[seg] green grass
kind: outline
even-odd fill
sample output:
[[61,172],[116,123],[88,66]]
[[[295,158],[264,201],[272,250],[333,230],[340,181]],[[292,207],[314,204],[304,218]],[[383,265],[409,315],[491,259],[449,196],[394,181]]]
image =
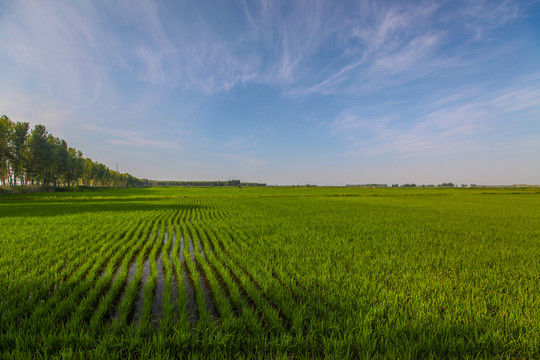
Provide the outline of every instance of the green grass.
[[126,357],[279,358],[540,358],[540,189],[417,189],[313,188],[153,188],[145,189],[116,189],[59,193],[4,195],[0,200],[0,358],[122,358]]

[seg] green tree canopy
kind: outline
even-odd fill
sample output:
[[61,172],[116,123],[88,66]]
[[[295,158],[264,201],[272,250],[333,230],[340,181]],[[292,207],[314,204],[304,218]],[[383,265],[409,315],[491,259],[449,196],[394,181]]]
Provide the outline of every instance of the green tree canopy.
[[84,157],[81,151],[68,146],[66,141],[50,134],[44,125],[36,125],[31,131],[27,122],[13,122],[5,115],[1,115],[0,120],[0,179],[3,186],[21,185],[19,186],[35,185],[72,186],[76,185],[99,186],[115,186],[120,187],[141,185],[145,182],[128,174],[121,174],[110,169],[105,165]]

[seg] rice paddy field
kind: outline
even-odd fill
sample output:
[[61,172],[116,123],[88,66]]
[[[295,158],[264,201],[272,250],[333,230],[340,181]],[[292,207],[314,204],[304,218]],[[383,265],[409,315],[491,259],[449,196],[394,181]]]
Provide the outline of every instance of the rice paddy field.
[[380,358],[410,359],[425,358],[540,358],[540,189],[392,189],[316,188],[150,188],[43,194],[0,196],[0,358]]

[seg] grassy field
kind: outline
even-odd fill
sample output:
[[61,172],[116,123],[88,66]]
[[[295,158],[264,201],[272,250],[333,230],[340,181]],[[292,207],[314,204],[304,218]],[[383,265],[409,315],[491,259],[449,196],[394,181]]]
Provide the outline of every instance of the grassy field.
[[0,196],[0,357],[29,358],[199,357],[204,358],[540,358],[540,189],[375,189],[341,188],[149,188]]

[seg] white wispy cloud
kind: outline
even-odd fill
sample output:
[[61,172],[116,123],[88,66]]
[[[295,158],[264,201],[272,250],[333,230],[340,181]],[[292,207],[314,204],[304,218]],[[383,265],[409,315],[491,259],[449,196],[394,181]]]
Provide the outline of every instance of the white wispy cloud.
[[0,114],[5,114],[16,122],[28,122],[31,127],[38,124],[47,124],[48,130],[56,136],[64,138],[67,135],[64,128],[66,124],[74,118],[77,110],[76,108],[67,104],[52,100],[45,100],[35,95],[29,95],[11,91],[0,87]]
[[0,21],[0,52],[18,64],[24,66],[26,75],[33,80],[33,91],[43,97],[56,98],[61,98],[82,107],[87,106],[97,99],[104,80],[104,73],[94,60],[95,52],[99,53],[99,45],[100,39],[95,30],[95,24],[92,19],[94,13],[91,8],[81,4],[78,10],[75,5],[32,0],[23,2],[18,2],[7,5],[4,14]]
[[143,64],[145,68],[140,78],[145,81],[153,83],[161,83],[167,81],[167,76],[163,67],[163,54],[159,52],[156,52],[151,48],[145,44],[141,44],[136,47],[135,51],[137,55]]
[[469,151],[496,146],[493,135],[497,135],[506,138],[511,135],[515,142],[530,135],[525,128],[518,134],[513,133],[521,127],[520,120],[523,111],[529,116],[540,116],[540,90],[536,83],[537,74],[530,75],[495,90],[485,86],[446,96],[436,95],[422,103],[407,107],[380,105],[373,108],[353,107],[345,110],[329,124],[332,130],[348,144],[351,153],[370,155],[375,155],[388,153],[401,156],[465,153]]
[[[117,48],[121,49],[119,57],[127,57],[125,63],[138,77],[142,81],[152,83],[161,83],[175,81],[177,75],[174,70],[179,51],[166,31],[159,15],[159,7],[157,2],[153,0],[145,1],[139,0],[127,1],[123,0],[116,5],[110,4],[109,10],[117,13],[119,18],[130,30],[131,34],[114,40],[117,44]],[[129,55],[134,57],[135,61],[130,60]]]
[[422,35],[411,40],[408,46],[390,55],[382,56],[375,60],[372,69],[377,72],[398,73],[407,70],[412,66],[420,59],[427,56],[434,48],[440,40],[440,37],[436,35]]
[[[383,2],[364,2],[358,7],[354,7],[347,12],[330,16],[328,21],[337,21],[341,23],[326,27],[332,30],[321,34],[318,45],[313,48],[324,50],[331,38],[338,46],[332,49],[338,54],[326,59],[325,67],[309,62],[311,55],[321,56],[322,50],[313,54],[304,53],[309,71],[306,76],[298,77],[296,82],[284,90],[290,96],[307,95],[313,93],[332,94],[339,93],[360,94],[403,83],[459,64],[462,59],[461,51],[456,51],[450,56],[437,50],[445,46],[454,33],[460,31],[461,24],[456,13],[442,25],[438,18],[442,16],[441,4],[430,2],[387,3]],[[468,23],[478,23],[470,15]],[[476,35],[470,34],[470,39]]]
[[[195,11],[195,15],[171,20],[163,16],[163,4],[156,1],[124,1],[103,4],[54,2],[29,0],[10,4],[0,22],[0,48],[16,61],[33,69],[38,77],[45,79],[45,86],[58,82],[63,86],[50,86],[49,91],[63,91],[64,98],[95,99],[110,85],[110,79],[118,69],[127,69],[141,81],[153,84],[174,84],[182,89],[212,93],[229,90],[235,86],[250,83],[278,85],[283,93],[292,96],[314,93],[358,93],[407,81],[455,64],[461,58],[458,50],[451,57],[437,52],[455,34],[465,37],[462,44],[487,36],[496,28],[516,19],[523,11],[517,3],[506,0],[487,2],[479,0],[466,3],[446,4],[426,1],[410,2],[363,1],[338,4],[330,0],[276,1],[258,0],[234,5],[244,18],[239,31],[224,31],[212,26],[207,14]],[[124,31],[115,31],[120,26]]]
[[[519,2],[509,0],[505,0],[497,2],[492,2],[483,0],[471,2],[467,6],[460,8],[457,15],[463,18],[463,28],[474,34],[474,40],[477,41],[483,40],[488,37],[491,31],[517,18],[522,14],[523,10],[520,6]],[[520,5],[527,5],[527,1],[523,1]]]
[[168,150],[178,150],[182,148],[178,142],[163,139],[164,136],[151,136],[141,131],[134,131],[122,129],[99,126],[91,124],[85,124],[83,128],[100,133],[110,135],[110,138],[106,141],[111,144],[119,146],[145,148],[152,148]]

